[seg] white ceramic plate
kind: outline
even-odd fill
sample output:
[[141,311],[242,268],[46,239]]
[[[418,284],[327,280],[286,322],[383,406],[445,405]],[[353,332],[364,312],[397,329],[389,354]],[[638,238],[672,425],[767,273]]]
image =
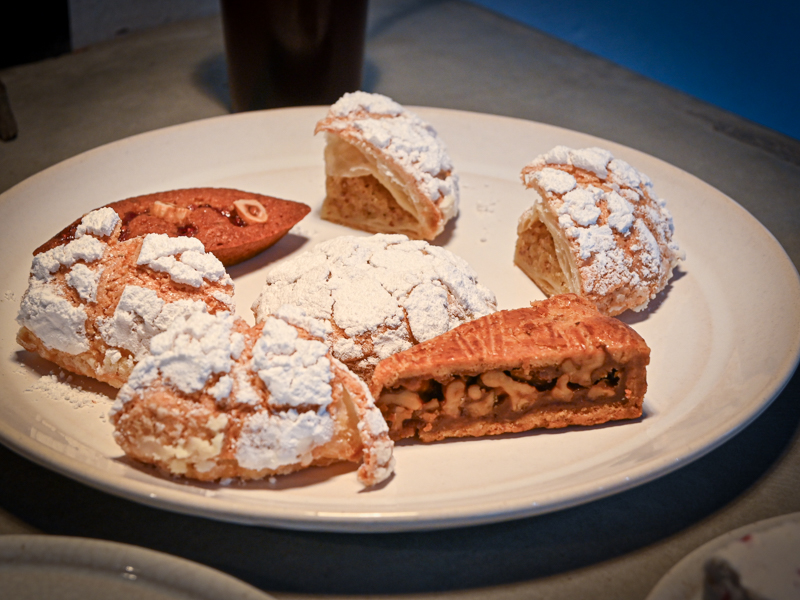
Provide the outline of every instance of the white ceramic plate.
[[[796,270],[775,239],[738,204],[693,176],[646,154],[580,133],[528,121],[440,109],[416,109],[442,136],[461,175],[462,200],[459,220],[436,241],[467,260],[478,273],[480,281],[495,291],[500,308],[520,307],[545,296],[512,262],[517,218],[533,201],[518,179],[521,168],[535,156],[560,143],[571,147],[603,146],[649,175],[674,215],[677,239],[688,257],[666,291],[643,313],[624,316],[653,349],[643,419],[593,428],[546,431],[431,444],[403,443],[396,448],[397,476],[379,489],[361,492],[352,465],[310,470],[271,481],[229,486],[209,485],[169,479],[125,459],[113,440],[106,414],[112,401],[104,396],[89,402],[74,392],[66,398],[36,384],[53,366],[19,349],[15,342],[15,316],[25,285],[33,249],[82,213],[112,201],[135,195],[183,187],[214,186],[233,187],[306,202],[315,209],[286,238],[262,255],[232,269],[239,312],[252,322],[249,308],[272,264],[333,236],[361,233],[319,220],[318,209],[324,196],[323,140],[312,135],[316,120],[324,115],[325,108],[311,107],[230,115],[146,133],[86,152],[40,173],[4,194],[0,203],[0,280],[5,289],[0,291],[0,440],[16,451],[45,466],[103,490],[158,507],[222,520],[303,529],[350,531],[385,531],[436,528],[503,520],[557,510],[622,491],[679,468],[724,442],[752,421],[779,392],[795,368],[800,350],[800,287]],[[109,395],[112,389],[96,385],[92,388]],[[71,383],[92,386],[78,377]]]
[[[800,522],[800,513],[791,513],[753,523],[742,527],[713,539],[690,553],[669,570],[649,594],[646,600],[702,600],[703,594],[704,566],[706,561],[731,543],[773,528],[796,527]],[[782,587],[786,587],[787,582],[786,577],[791,577],[794,582],[798,582],[798,573],[789,568],[786,559],[793,556],[796,560],[795,565],[800,565],[800,538],[781,537],[759,542],[757,553],[757,564],[767,570],[764,574],[773,577],[780,577]],[[747,586],[748,582],[744,579],[742,583]]]
[[82,538],[38,535],[0,535],[0,588],[2,597],[20,600],[63,599],[169,600],[274,600],[274,598],[239,580],[208,567],[174,556],[126,544]]

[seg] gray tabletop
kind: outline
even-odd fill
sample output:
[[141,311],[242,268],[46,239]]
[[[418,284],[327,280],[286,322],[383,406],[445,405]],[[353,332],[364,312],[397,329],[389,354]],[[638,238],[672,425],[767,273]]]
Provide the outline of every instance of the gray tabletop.
[[[417,598],[644,598],[665,572],[690,551],[727,531],[768,517],[800,511],[800,377],[796,374],[768,409],[749,427],[716,450],[676,472],[629,491],[560,512],[505,523],[441,531],[392,534],[349,534],[315,533],[233,525],[153,509],[108,495],[44,469],[0,446],[0,533],[40,533],[92,537],[131,543],[188,558],[225,571],[282,598],[411,595]],[[596,135],[652,154],[708,182],[744,206],[775,235],[797,267],[800,260],[800,143],[654,82],[527,27],[461,1],[372,1],[363,88],[388,95],[399,102],[507,115],[552,124]],[[136,133],[227,113],[229,105],[220,19],[210,17],[133,34],[62,57],[0,71],[19,127],[18,139],[0,145],[0,193],[46,167],[81,152]]]

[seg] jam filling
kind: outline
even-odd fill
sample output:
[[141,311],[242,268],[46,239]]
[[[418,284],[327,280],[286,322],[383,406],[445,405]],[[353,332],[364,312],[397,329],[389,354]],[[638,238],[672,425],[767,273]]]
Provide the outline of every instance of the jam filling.
[[[192,204],[187,207],[189,211],[205,208],[213,210],[230,221],[231,224],[237,227],[244,227],[248,224],[235,211],[231,211],[213,206],[209,204]],[[120,241],[124,241],[130,238],[129,229],[130,223],[138,216],[150,214],[148,209],[140,212],[134,211],[129,211],[125,213],[121,220],[122,224],[121,228]],[[179,236],[194,237],[200,229],[194,224],[188,223],[177,228]],[[75,227],[70,230],[62,233],[61,237],[64,242],[71,241],[74,237]]]

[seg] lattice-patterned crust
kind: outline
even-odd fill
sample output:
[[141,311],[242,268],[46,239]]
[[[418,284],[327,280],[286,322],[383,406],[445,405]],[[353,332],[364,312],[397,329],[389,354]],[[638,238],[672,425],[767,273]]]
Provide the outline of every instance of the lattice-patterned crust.
[[594,425],[614,420],[640,418],[646,386],[646,370],[650,351],[642,338],[621,321],[599,314],[588,300],[566,293],[532,304],[530,308],[500,311],[464,324],[444,334],[381,361],[373,374],[371,390],[389,426],[392,439],[415,437],[426,442],[452,437],[482,436],[541,428]]

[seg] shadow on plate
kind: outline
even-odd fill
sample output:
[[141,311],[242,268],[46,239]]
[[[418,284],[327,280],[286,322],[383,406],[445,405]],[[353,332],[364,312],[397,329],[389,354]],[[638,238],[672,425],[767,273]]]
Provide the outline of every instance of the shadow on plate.
[[307,237],[290,233],[288,233],[272,246],[268,248],[252,258],[240,263],[226,268],[230,276],[235,279],[242,276],[258,271],[279,260],[284,258],[300,250],[309,241]]
[[629,325],[634,325],[648,319],[650,315],[656,313],[667,298],[673,288],[673,284],[687,275],[686,271],[682,270],[680,264],[674,270],[671,278],[663,290],[657,294],[655,298],[651,300],[646,309],[640,312],[636,312],[629,310],[618,316],[618,319]]

